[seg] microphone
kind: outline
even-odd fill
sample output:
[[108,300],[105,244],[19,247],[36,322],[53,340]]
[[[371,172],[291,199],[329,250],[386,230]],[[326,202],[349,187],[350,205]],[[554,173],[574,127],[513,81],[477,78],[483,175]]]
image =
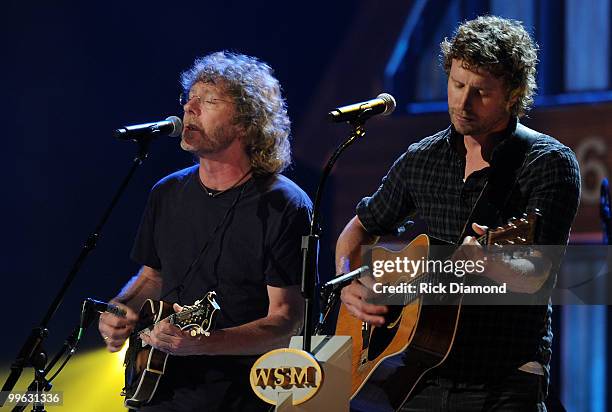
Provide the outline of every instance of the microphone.
[[337,288],[341,288],[351,283],[353,279],[357,279],[361,277],[370,270],[369,266],[365,265],[364,266],[340,276],[338,276],[322,285],[322,289]]
[[86,298],[82,303],[79,330],[79,334],[77,340],[81,338],[85,330],[92,322],[99,313],[108,312],[120,317],[126,317],[126,311],[113,304],[96,300],[91,298]]
[[96,300],[91,298],[88,298],[83,301],[83,307],[88,306],[93,310],[100,313],[104,312],[108,312],[115,315],[115,316],[124,317],[126,316],[126,312],[114,304],[106,302]]
[[337,108],[328,113],[328,119],[334,122],[343,122],[356,120],[360,121],[364,121],[373,116],[380,114],[384,116],[391,114],[396,109],[396,102],[393,96],[387,93],[381,93],[374,99]]
[[154,136],[167,135],[170,137],[179,137],[183,128],[182,120],[176,116],[168,116],[164,121],[127,126],[113,130],[113,137],[123,140],[132,140],[136,141]]

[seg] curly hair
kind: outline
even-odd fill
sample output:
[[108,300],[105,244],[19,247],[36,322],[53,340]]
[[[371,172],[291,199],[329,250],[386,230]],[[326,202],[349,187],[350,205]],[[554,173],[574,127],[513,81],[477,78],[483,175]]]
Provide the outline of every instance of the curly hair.
[[291,162],[291,152],[289,139],[290,131],[290,122],[279,82],[273,75],[273,70],[265,63],[253,57],[226,51],[221,51],[196,59],[192,67],[181,74],[181,85],[187,94],[195,83],[202,82],[215,84],[221,81],[226,88],[228,95],[232,97],[236,105],[235,123],[244,126],[247,131],[246,149],[254,174],[281,173]]
[[525,115],[533,103],[533,96],[537,88],[536,79],[536,71],[538,46],[519,21],[486,15],[463,23],[456,29],[452,39],[445,38],[440,46],[442,53],[441,57],[445,72],[449,75],[453,59],[462,60],[464,68],[469,69],[483,68],[495,76],[504,80],[507,87],[507,99],[515,92],[518,98],[511,108],[511,114],[520,117]]

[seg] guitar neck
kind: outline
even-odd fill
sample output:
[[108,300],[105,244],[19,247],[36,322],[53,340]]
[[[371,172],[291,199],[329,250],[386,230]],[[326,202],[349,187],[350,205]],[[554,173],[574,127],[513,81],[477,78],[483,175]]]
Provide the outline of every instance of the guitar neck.
[[172,324],[176,324],[175,319],[177,314],[175,313],[155,322],[150,326],[135,332],[133,333],[137,335],[141,333],[150,333],[155,326],[156,325],[167,320]]

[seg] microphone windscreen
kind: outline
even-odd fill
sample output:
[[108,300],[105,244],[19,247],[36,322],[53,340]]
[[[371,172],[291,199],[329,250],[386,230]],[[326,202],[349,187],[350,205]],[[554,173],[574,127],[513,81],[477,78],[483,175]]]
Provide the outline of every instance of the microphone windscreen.
[[382,93],[377,96],[377,97],[385,102],[385,110],[381,115],[385,116],[389,115],[395,110],[396,106],[396,102],[393,96],[387,93]]
[[180,136],[182,132],[183,126],[182,122],[180,118],[176,116],[170,116],[165,119],[165,120],[171,122],[173,126],[173,130],[172,131],[169,135],[171,137],[176,137]]

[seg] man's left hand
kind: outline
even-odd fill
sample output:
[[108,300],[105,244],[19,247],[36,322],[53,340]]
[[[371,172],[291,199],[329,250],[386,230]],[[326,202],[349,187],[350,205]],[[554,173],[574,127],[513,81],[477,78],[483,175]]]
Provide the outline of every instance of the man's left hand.
[[[189,332],[183,330],[172,324],[166,319],[157,324],[149,334],[141,333],[140,336],[143,342],[161,351],[172,355],[179,356],[200,355],[205,354],[206,350],[205,340],[207,336],[199,335],[192,337]],[[175,303],[172,308],[178,313],[184,308]]]

